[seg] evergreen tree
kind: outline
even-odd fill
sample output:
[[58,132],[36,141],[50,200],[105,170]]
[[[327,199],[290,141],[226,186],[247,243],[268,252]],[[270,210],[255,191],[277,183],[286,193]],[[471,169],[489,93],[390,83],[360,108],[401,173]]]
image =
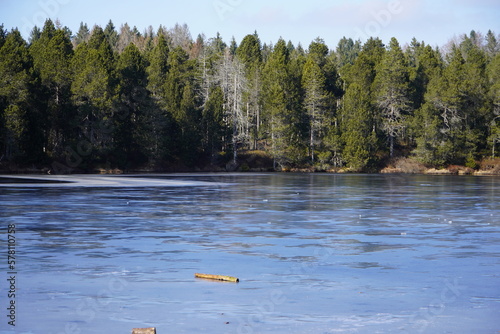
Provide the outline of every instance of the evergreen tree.
[[35,25],[30,33],[29,42],[30,46],[31,45],[37,41],[41,36],[41,30],[36,26]]
[[495,35],[491,30],[489,30],[486,36],[486,41],[485,50],[487,55],[489,59],[491,59],[497,55],[500,50],[500,44]]
[[229,131],[224,121],[224,95],[222,89],[218,86],[213,86],[210,90],[209,97],[203,109],[202,118],[203,144],[205,152],[209,153],[213,162],[217,153],[223,150],[223,138],[228,137],[229,135]]
[[165,86],[169,70],[168,59],[170,51],[164,35],[160,35],[157,44],[154,48],[150,56],[149,65],[147,69],[148,77],[148,88],[154,98],[162,109],[166,109],[167,105],[165,98]]
[[107,38],[112,49],[115,50],[117,46],[118,42],[118,34],[112,20],[110,20],[106,26],[103,32],[106,37]]
[[300,124],[300,116],[289,106],[290,100],[287,98],[291,95],[290,84],[290,76],[288,70],[290,56],[284,40],[280,39],[269,56],[269,58],[263,70],[263,112],[265,137],[270,141],[271,153],[274,159],[275,164],[285,167],[291,164],[300,161],[302,155],[301,148],[301,143],[302,139],[297,130],[297,124]]
[[426,101],[433,104],[427,110],[435,110],[439,116],[441,140],[436,152],[434,154],[437,158],[437,163],[450,163],[457,164],[464,163],[466,155],[464,149],[466,145],[465,140],[467,131],[464,126],[465,113],[465,100],[467,88],[464,84],[466,82],[465,71],[465,61],[459,48],[454,47],[452,53],[449,57],[448,63],[441,76],[430,81]]
[[239,59],[246,65],[244,66],[250,67],[254,64],[258,64],[262,61],[261,48],[259,37],[254,34],[252,35],[247,35],[236,50],[236,54]]
[[432,103],[426,102],[426,97],[430,88],[434,86],[441,76],[443,67],[443,62],[438,51],[434,50],[430,46],[426,46],[422,43],[416,50],[415,68],[415,75],[412,81],[413,101],[416,109],[413,117],[411,121],[409,132],[416,146],[413,152],[418,160],[426,164],[440,166],[444,164],[444,159],[437,154],[442,141],[442,135],[440,132],[441,124],[439,114],[436,108]]
[[144,59],[135,45],[131,43],[124,50],[120,56],[117,63],[117,69],[120,86],[120,94],[118,108],[118,114],[113,117],[116,125],[114,136],[114,150],[115,158],[122,167],[128,168],[146,163],[149,155],[148,149],[152,147],[152,139],[150,136],[149,120],[151,105],[149,94],[146,88],[147,84],[146,63]]
[[201,113],[195,95],[195,88],[192,86],[192,82],[187,82],[183,89],[181,103],[180,102],[179,122],[181,131],[182,155],[183,161],[190,166],[196,164],[202,149],[201,144]]
[[359,54],[361,50],[361,44],[359,40],[355,42],[350,38],[343,37],[339,42],[336,49],[337,63],[340,68],[348,64],[352,65]]
[[73,110],[70,100],[71,93],[70,90],[72,78],[70,64],[73,53],[72,43],[64,30],[56,29],[52,21],[48,19],[45,24],[39,39],[31,45],[30,50],[33,59],[34,69],[40,78],[41,86],[41,95],[42,99],[39,103],[45,106],[41,108],[46,110],[45,116],[49,125],[46,131],[47,151],[55,157],[61,157],[65,150],[64,143],[67,138],[71,136],[71,129],[68,125],[74,117]]
[[2,24],[0,24],[0,49],[1,49],[5,42],[5,40],[7,36],[7,32],[4,28],[4,25]]
[[256,33],[255,34],[246,36],[241,43],[236,52],[237,58],[241,61],[245,68],[245,75],[247,84],[247,88],[242,97],[243,108],[243,112],[247,114],[247,127],[245,130],[246,136],[249,140],[252,139],[253,147],[255,149],[257,145],[258,135],[260,127],[261,109],[261,89],[262,83],[261,78],[262,58],[260,41]]
[[[30,80],[31,61],[26,43],[21,36],[20,32],[16,29],[7,34],[4,40],[1,41],[3,45],[0,49],[0,89],[0,154],[1,160],[16,161],[21,162],[20,159],[35,158],[30,156],[32,153],[35,157],[40,158],[41,147],[37,146],[35,139],[34,133],[29,133],[31,129],[40,124],[34,124],[29,122],[36,122],[36,115],[32,106],[30,96]],[[3,34],[3,27],[0,29]]]
[[[445,151],[447,147],[442,131],[442,121],[440,117],[439,111],[433,103],[425,102],[414,114],[412,127],[416,143],[416,147],[412,152],[419,161],[427,165],[440,166],[438,167],[444,166],[448,158]],[[432,86],[435,81],[440,81],[434,78],[431,82]]]
[[152,135],[154,139],[153,149],[152,153],[155,164],[172,158],[173,150],[172,134],[173,130],[174,122],[168,108],[168,104],[166,100],[166,85],[169,68],[169,48],[165,37],[163,34],[158,37],[157,43],[150,53],[149,58],[149,66],[147,67],[148,81],[147,87],[154,102],[154,107],[151,111],[151,117]]
[[424,102],[424,96],[427,90],[428,85],[432,77],[436,75],[440,75],[440,72],[443,66],[442,60],[438,51],[434,50],[430,46],[423,43],[418,43],[413,52],[413,55],[409,57],[412,64],[410,70],[411,91],[413,94],[412,100],[416,109],[420,107]]
[[0,26],[0,160],[23,164],[52,161],[65,162],[68,166],[89,169],[99,166],[119,166],[125,168],[144,166],[161,166],[173,162],[192,166],[210,156],[215,164],[220,151],[232,152],[235,163],[239,149],[259,149],[268,151],[279,167],[301,166],[312,163],[325,169],[331,164],[361,171],[377,165],[381,157],[407,152],[428,165],[464,164],[475,168],[477,159],[487,156],[497,156],[500,139],[500,65],[498,37],[490,30],[485,36],[475,30],[463,36],[445,53],[413,38],[403,53],[396,38],[386,48],[379,38],[370,38],[362,47],[360,42],[342,37],[333,53],[321,38],[314,39],[307,50],[281,39],[275,44],[262,45],[256,32],[245,36],[239,46],[233,38],[227,45],[220,36],[208,39],[202,34],[193,42],[187,25],[177,25],[170,31],[161,26],[156,33],[151,26],[142,33],[124,23],[118,34],[111,20],[104,29],[96,25],[90,34],[87,25],[82,22],[76,36],[58,22],[47,20],[42,29],[34,27],[28,45],[17,30],[6,31]]
[[397,40],[392,38],[390,44],[389,49],[384,55],[377,72],[377,76],[375,80],[377,103],[381,110],[382,125],[382,129],[389,139],[390,156],[393,157],[395,140],[400,137],[405,127],[405,115],[411,108],[409,78],[408,70],[405,58]]
[[308,50],[308,55],[321,69],[325,66],[326,62],[326,57],[328,54],[329,50],[328,48],[322,39],[318,37],[312,42],[311,43]]
[[[481,152],[486,148],[488,127],[487,129],[487,118],[489,118],[487,104],[487,93],[488,93],[486,68],[487,62],[487,56],[483,50],[481,42],[476,42],[472,39],[473,43],[464,56],[465,60],[464,68],[466,81],[464,83],[466,90],[464,100],[465,106],[463,114],[464,115],[463,124],[465,132],[465,138],[466,164],[470,167],[475,167],[475,161],[479,157]],[[477,39],[481,38],[478,35]]]
[[238,47],[238,45],[233,35],[231,42],[229,46],[229,51],[230,55],[234,57],[236,54]]
[[313,56],[309,55],[308,59],[304,66],[302,79],[302,83],[305,92],[304,107],[307,112],[309,120],[309,143],[308,143],[310,154],[311,162],[315,163],[315,151],[321,143],[326,131],[327,121],[328,121],[327,106],[326,102],[328,97],[325,87],[325,77],[320,67],[316,62]]
[[[169,112],[176,124],[176,128],[172,131],[172,135],[177,151],[175,153],[182,158],[189,164],[193,164],[197,153],[201,145],[200,132],[195,133],[198,129],[201,122],[201,116],[198,102],[195,98],[195,92],[197,88],[195,82],[196,64],[196,60],[189,60],[189,56],[183,48],[177,47],[169,52],[167,65],[168,67],[168,75],[165,84],[165,92],[166,110]],[[187,101],[190,97],[194,101]]]
[[489,64],[487,69],[489,85],[489,93],[488,91],[489,101],[488,115],[486,118],[487,125],[489,128],[488,144],[491,145],[491,154],[494,159],[498,154],[498,144],[500,144],[500,53],[497,53],[496,55]]
[[77,46],[83,42],[87,42],[90,36],[90,31],[86,23],[81,22],[80,25],[79,29],[74,39],[73,40],[75,46]]
[[351,170],[356,171],[360,171],[366,168],[369,164],[372,157],[375,146],[376,136],[373,130],[373,122],[370,111],[371,107],[370,98],[368,91],[356,83],[349,86],[344,97],[344,101],[342,111],[342,118],[343,122],[342,129],[342,139],[345,145],[343,152],[343,158]]
[[76,48],[72,63],[73,73],[74,79],[71,86],[73,103],[77,109],[77,122],[75,126],[78,130],[79,135],[78,140],[84,140],[88,142],[92,150],[94,162],[106,162],[107,156],[112,147],[112,121],[114,110],[114,104],[116,100],[116,89],[115,80],[113,69],[109,67],[109,63],[114,60],[107,58],[100,45],[97,49],[89,47],[85,41]]

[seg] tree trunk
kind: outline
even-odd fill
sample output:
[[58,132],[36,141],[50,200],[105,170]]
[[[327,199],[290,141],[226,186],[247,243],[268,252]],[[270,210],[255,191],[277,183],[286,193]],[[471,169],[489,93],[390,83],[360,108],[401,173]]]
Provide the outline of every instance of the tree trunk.
[[393,157],[394,149],[394,136],[392,135],[391,134],[389,138],[390,142],[390,155],[391,159]]

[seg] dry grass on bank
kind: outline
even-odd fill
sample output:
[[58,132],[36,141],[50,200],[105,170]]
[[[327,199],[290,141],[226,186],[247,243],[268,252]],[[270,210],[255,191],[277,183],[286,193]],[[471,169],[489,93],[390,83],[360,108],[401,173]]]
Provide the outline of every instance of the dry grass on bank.
[[425,172],[427,168],[421,163],[414,159],[410,158],[396,158],[391,161],[388,166],[381,170],[381,173],[395,173],[416,174],[420,174]]
[[483,175],[500,175],[500,158],[487,158],[489,159],[485,159],[480,162],[480,170],[476,172],[476,174]]

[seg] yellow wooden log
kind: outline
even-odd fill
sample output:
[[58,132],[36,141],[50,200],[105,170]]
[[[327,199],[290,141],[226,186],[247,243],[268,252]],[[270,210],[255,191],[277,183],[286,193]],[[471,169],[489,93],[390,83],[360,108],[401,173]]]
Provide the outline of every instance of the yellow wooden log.
[[133,328],[132,330],[132,334],[156,334],[156,328]]
[[195,273],[195,277],[198,278],[208,279],[224,281],[235,282],[239,282],[239,279],[235,277],[222,275],[213,275],[209,274]]

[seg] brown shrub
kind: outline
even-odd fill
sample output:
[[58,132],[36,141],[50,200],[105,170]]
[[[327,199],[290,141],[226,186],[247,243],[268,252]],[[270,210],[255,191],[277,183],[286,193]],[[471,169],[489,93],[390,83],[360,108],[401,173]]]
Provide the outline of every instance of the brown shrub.
[[423,173],[426,169],[426,167],[421,163],[413,159],[409,158],[400,158],[395,160],[393,164],[395,168],[401,172],[401,173],[416,174]]
[[489,174],[498,175],[500,175],[500,158],[489,158],[481,161],[480,166],[480,170]]

